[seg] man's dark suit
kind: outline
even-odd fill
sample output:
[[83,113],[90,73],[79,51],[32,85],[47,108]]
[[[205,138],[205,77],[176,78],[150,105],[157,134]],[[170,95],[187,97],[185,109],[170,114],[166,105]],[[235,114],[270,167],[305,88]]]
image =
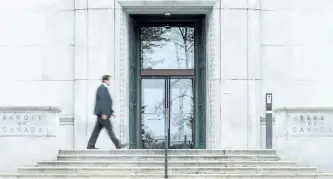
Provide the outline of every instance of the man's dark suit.
[[[96,146],[95,145],[97,139],[100,132],[103,127],[106,128],[107,131],[110,138],[113,142],[115,144],[116,148],[121,148],[120,143],[118,139],[116,137],[113,131],[111,121],[110,123],[110,118],[111,116],[114,112],[112,108],[112,99],[107,88],[102,84],[98,89],[96,95],[96,100],[94,114],[97,115],[97,119],[96,124],[92,133],[90,139],[88,143],[88,147],[92,148]],[[105,120],[100,117],[103,115],[107,115],[109,119]]]

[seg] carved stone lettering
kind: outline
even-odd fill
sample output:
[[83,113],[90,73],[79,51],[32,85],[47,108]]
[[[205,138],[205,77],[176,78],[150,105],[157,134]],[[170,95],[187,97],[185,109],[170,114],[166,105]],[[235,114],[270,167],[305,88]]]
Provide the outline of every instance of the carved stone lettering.
[[50,127],[46,117],[46,113],[41,112],[39,113],[34,113],[30,112],[32,113],[0,113],[0,125],[1,126],[0,131],[0,136],[23,136],[21,135],[28,136],[40,136],[47,135],[48,128]]
[[292,135],[297,135],[318,136],[333,136],[333,129],[332,131],[333,125],[333,117],[331,120],[331,117],[327,118],[326,119],[325,115],[319,114],[300,114],[296,115],[296,114],[289,120],[290,130]]

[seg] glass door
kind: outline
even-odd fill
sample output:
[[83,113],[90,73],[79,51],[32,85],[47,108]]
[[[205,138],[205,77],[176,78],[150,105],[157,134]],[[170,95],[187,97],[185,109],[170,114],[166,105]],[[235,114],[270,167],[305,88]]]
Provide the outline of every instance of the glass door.
[[194,107],[193,90],[193,79],[189,78],[181,78],[163,77],[161,78],[143,78],[142,81],[142,135],[142,148],[149,149],[163,149],[165,146],[165,132],[167,131],[169,140],[168,145],[170,149],[174,149],[193,148],[192,132],[194,116],[193,112]]
[[170,102],[169,100],[170,108],[169,127],[170,131],[169,136],[169,148],[173,149],[192,148],[193,141],[192,138],[192,132],[194,117],[193,79],[186,79],[170,79]]
[[141,116],[142,132],[142,148],[147,149],[160,149],[164,148],[165,143],[164,139],[165,121],[165,97],[166,99],[165,79],[142,79],[142,83],[141,106],[142,112]]
[[149,149],[161,149],[165,148],[165,133],[168,137],[168,145],[170,149],[192,148],[192,130],[194,105],[193,94],[194,62],[194,26],[179,25],[171,26],[168,23],[155,26],[141,26],[140,31],[141,71],[141,91],[142,113],[141,117],[142,131],[142,147]]

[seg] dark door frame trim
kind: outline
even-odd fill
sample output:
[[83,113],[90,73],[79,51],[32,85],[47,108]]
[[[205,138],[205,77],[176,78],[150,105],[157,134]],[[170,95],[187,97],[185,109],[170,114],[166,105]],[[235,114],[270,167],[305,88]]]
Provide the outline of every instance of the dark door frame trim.
[[194,70],[192,69],[142,69],[141,71],[141,75],[142,77],[147,76],[194,76]]
[[[206,67],[205,50],[204,42],[205,40],[203,27],[205,23],[205,15],[174,15],[170,16],[158,15],[130,15],[131,20],[135,22],[134,28],[136,28],[135,33],[138,36],[133,39],[129,39],[129,43],[137,43],[137,48],[135,51],[136,55],[129,59],[137,61],[133,63],[130,61],[129,89],[132,89],[129,98],[130,115],[129,120],[129,142],[130,148],[141,148],[142,144],[141,117],[142,109],[141,108],[141,78],[158,77],[166,76],[181,77],[194,78],[195,80],[193,89],[195,90],[194,96],[195,116],[193,127],[194,136],[193,137],[194,147],[198,149],[206,149],[206,82],[205,72]],[[139,30],[141,27],[154,26],[166,26],[193,27],[195,28],[195,64],[194,69],[178,69],[174,70],[166,69],[141,69],[140,56],[141,52],[140,41],[140,35]],[[136,101],[132,101],[133,97]],[[201,53],[198,53],[199,49]]]

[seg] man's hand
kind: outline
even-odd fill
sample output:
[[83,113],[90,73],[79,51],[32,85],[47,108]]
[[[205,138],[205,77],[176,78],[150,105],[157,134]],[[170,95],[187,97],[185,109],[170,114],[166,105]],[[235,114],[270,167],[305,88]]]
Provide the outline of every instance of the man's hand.
[[103,120],[107,120],[108,119],[108,115],[102,114],[101,117]]

